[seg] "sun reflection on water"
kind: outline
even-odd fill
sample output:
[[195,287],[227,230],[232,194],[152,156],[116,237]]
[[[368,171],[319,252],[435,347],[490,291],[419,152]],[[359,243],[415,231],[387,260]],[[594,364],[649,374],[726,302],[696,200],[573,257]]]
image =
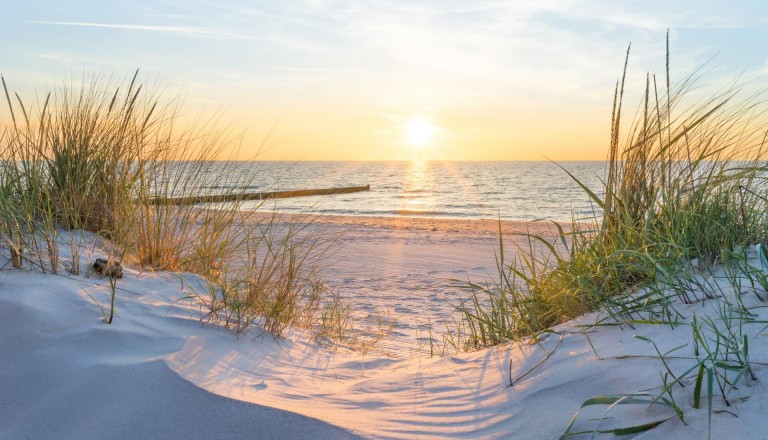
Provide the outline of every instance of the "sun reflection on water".
[[435,208],[434,203],[434,199],[428,195],[433,195],[435,182],[431,163],[423,160],[411,161],[403,185],[403,202],[398,210],[400,213],[423,214],[428,214]]

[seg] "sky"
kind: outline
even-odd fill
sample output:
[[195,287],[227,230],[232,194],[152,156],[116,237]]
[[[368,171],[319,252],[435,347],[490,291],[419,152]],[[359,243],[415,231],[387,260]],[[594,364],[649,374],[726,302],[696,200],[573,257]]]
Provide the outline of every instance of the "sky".
[[[670,29],[672,82],[683,78],[705,63],[708,70],[701,87],[718,87],[738,77],[762,82],[768,71],[768,7],[756,1],[486,0],[381,1],[127,0],[0,0],[0,71],[11,89],[28,99],[61,85],[66,80],[96,74],[128,79],[138,67],[143,80],[160,86],[166,99],[184,97],[183,114],[219,115],[226,126],[245,131],[241,152],[245,157],[259,151],[261,160],[603,160],[607,154],[613,87],[622,70],[627,44],[632,43],[627,83],[644,86],[646,73],[665,75],[665,32]],[[627,101],[640,103],[640,91],[629,88]]]

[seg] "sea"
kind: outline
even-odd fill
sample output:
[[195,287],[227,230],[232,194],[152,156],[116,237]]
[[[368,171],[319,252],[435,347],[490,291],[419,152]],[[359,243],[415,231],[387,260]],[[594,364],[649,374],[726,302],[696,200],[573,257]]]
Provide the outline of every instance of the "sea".
[[313,161],[283,162],[259,161],[218,163],[207,170],[202,182],[204,190],[216,193],[232,191],[252,192],[332,188],[370,185],[369,191],[355,193],[270,200],[266,202],[248,202],[242,209],[277,209],[282,212],[354,216],[389,216],[463,219],[496,219],[526,221],[545,219],[560,221],[593,218],[601,212],[579,182],[601,197],[606,167],[605,161],[541,162],[515,161],[483,162],[452,162],[448,161],[396,162]]

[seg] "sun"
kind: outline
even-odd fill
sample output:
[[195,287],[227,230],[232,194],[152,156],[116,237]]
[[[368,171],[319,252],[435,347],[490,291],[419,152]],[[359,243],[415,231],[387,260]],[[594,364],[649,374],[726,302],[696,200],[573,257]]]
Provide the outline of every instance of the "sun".
[[405,123],[404,127],[407,143],[413,147],[424,147],[431,144],[435,133],[437,131],[437,127],[426,119],[420,118],[414,118]]

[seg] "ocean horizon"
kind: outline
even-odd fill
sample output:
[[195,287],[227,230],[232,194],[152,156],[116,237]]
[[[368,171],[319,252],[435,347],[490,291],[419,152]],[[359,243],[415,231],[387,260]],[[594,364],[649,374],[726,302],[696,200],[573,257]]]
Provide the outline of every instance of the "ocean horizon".
[[275,209],[287,213],[308,213],[351,216],[417,217],[463,219],[497,219],[523,221],[542,219],[561,221],[591,218],[600,210],[579,185],[564,169],[598,194],[602,193],[602,181],[607,163],[603,161],[570,161],[554,163],[549,161],[390,161],[303,161],[293,162],[257,161],[211,163],[205,174],[202,190],[215,193],[277,191],[330,188],[370,185],[370,191],[315,197],[276,199],[265,202],[245,202],[243,209]]

